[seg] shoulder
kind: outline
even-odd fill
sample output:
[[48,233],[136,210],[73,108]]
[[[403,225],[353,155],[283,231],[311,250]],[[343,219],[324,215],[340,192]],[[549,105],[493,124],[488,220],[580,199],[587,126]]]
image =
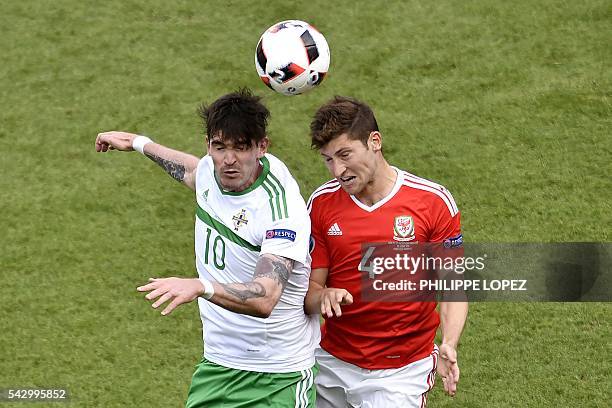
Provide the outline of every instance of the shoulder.
[[339,183],[336,179],[332,179],[319,187],[313,192],[308,200],[307,204],[307,208],[310,213],[314,205],[323,202],[327,200],[332,200],[337,194],[341,189],[341,187]]
[[198,166],[198,170],[203,167],[209,168],[213,165],[212,160],[212,159],[208,154],[199,159]]
[[267,174],[266,178],[271,180],[275,184],[279,185],[285,188],[297,186],[297,183],[285,163],[271,154],[267,153],[261,160],[264,166],[264,170]]
[[406,189],[410,189],[412,194],[418,194],[430,205],[442,207],[447,209],[453,218],[459,211],[451,192],[443,186],[434,182],[417,176],[402,170],[398,170],[398,176],[402,178],[402,188]]
[[267,152],[261,160],[264,165],[268,167],[270,172],[275,174],[277,176],[288,177],[293,178],[288,168],[285,163],[275,156]]
[[283,162],[271,154],[267,153],[262,160],[266,174],[261,186],[268,196],[271,202],[276,203],[280,199],[280,204],[275,204],[283,207],[286,214],[287,212],[286,208],[289,207],[292,211],[288,212],[296,215],[302,212],[307,216],[304,200],[300,192],[299,186],[287,167]]
[[199,183],[212,179],[208,176],[214,171],[214,167],[212,159],[209,155],[206,155],[200,159],[197,166],[196,171],[196,188]]

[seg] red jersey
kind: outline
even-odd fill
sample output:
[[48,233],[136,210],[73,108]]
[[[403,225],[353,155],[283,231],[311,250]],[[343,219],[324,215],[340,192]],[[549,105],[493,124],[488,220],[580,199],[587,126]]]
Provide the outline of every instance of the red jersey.
[[313,193],[308,204],[311,220],[314,245],[312,252],[312,269],[328,268],[327,287],[346,288],[353,296],[354,304],[342,307],[342,317],[327,318],[323,325],[321,347],[329,353],[342,360],[366,369],[398,368],[428,356],[433,351],[433,343],[439,320],[435,302],[364,302],[361,298],[361,276],[365,273],[358,270],[361,257],[361,244],[366,243],[402,241],[421,242],[442,242],[453,237],[460,241],[460,214],[452,196],[444,187],[395,168],[398,174],[395,185],[389,195],[372,206],[365,205],[344,191],[336,179],[324,184]]

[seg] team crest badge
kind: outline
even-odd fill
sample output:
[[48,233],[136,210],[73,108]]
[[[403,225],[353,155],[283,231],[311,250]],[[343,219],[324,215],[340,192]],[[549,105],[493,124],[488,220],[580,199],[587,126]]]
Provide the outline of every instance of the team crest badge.
[[240,227],[247,224],[248,220],[246,216],[246,211],[245,209],[241,209],[238,213],[233,216],[232,218],[234,225],[234,231],[238,231]]
[[404,216],[396,216],[394,223],[394,240],[399,241],[410,241],[415,239],[414,226],[413,218],[410,216]]

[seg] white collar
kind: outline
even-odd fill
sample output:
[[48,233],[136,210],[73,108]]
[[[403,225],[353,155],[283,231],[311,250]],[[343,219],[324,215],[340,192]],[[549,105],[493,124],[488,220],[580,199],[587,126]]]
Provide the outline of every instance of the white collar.
[[392,189],[389,194],[382,199],[375,203],[371,206],[368,206],[361,202],[358,198],[351,194],[350,197],[356,205],[367,212],[371,212],[379,208],[392,199],[399,190],[403,183],[403,179],[400,174],[398,169],[392,166],[391,166],[396,173],[397,177],[394,185]]

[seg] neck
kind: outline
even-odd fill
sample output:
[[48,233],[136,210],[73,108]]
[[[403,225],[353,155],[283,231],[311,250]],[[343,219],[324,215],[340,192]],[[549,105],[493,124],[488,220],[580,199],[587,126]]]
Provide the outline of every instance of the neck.
[[246,183],[237,190],[238,192],[241,191],[245,190],[250,187],[254,184],[261,174],[263,170],[263,166],[259,163],[258,166],[256,170],[252,176]]
[[376,171],[374,172],[373,176],[364,189],[354,196],[359,200],[359,201],[368,206],[372,206],[390,194],[396,182],[398,175],[394,169],[383,159],[381,163],[377,167]]

